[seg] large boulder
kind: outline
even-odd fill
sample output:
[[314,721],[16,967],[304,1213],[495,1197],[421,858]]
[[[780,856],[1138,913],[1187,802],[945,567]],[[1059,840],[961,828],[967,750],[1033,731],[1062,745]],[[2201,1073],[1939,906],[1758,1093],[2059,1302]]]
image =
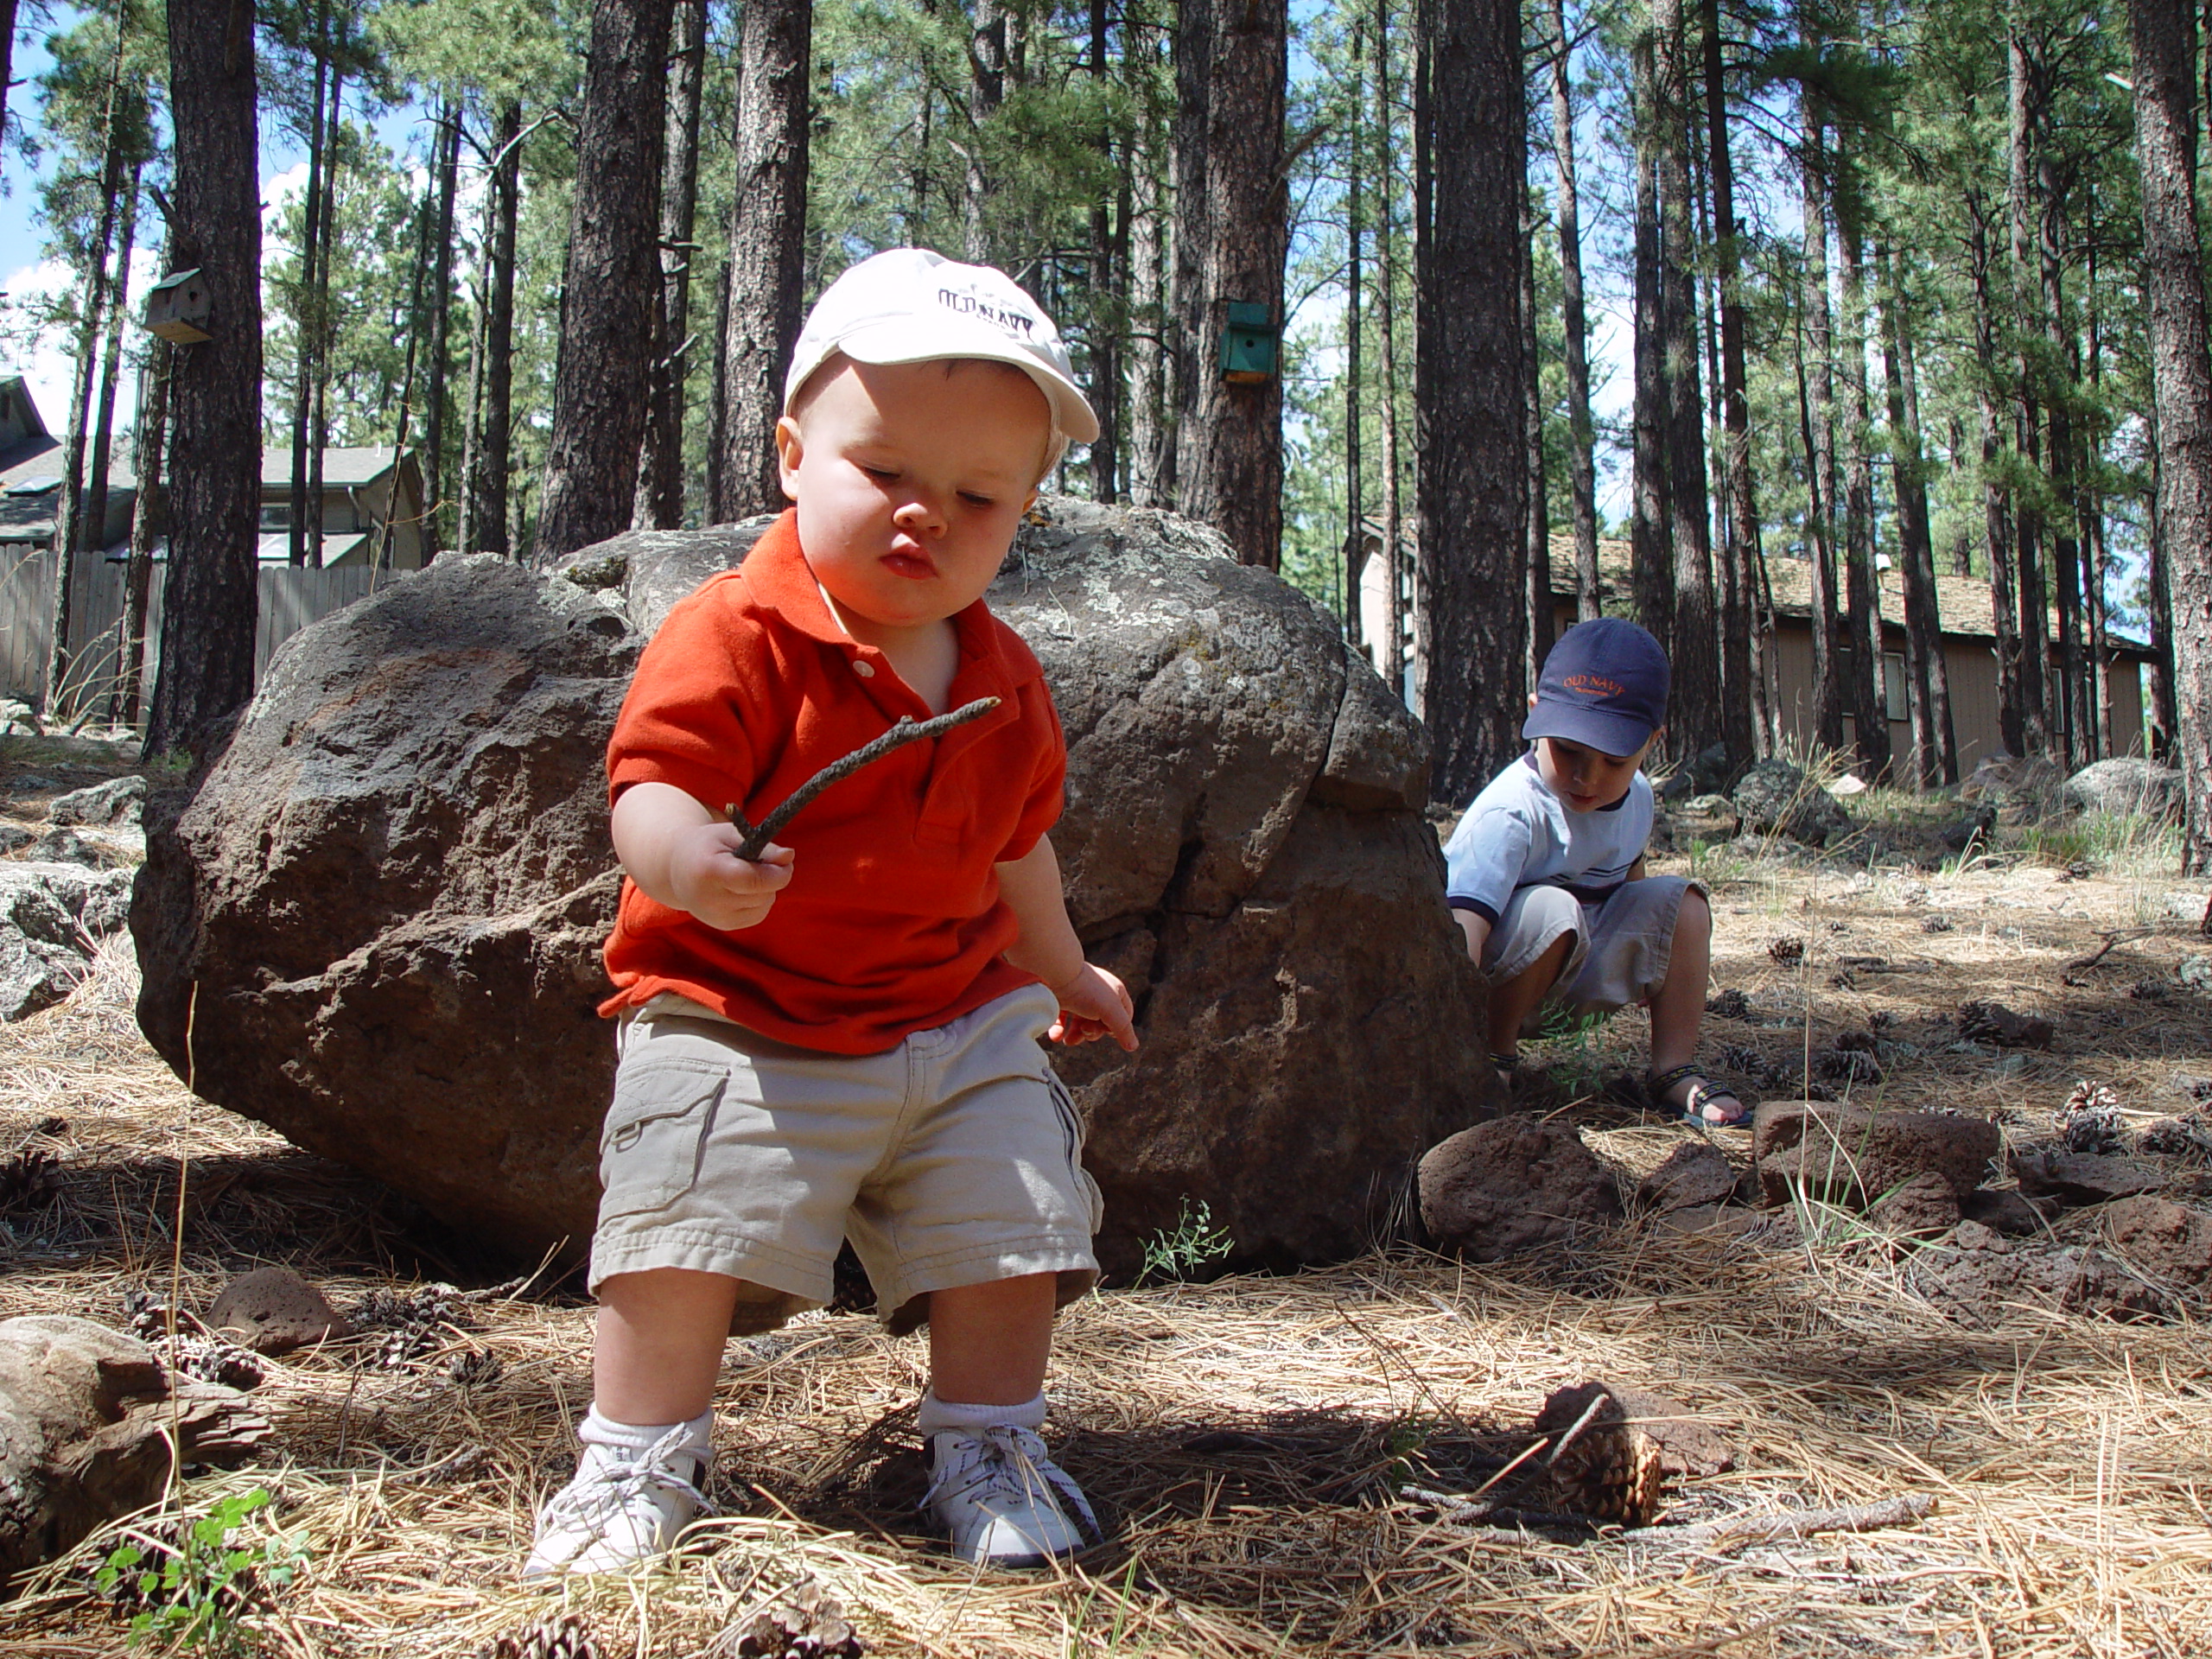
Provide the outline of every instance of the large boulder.
[[2183,779],[2179,771],[2158,766],[2140,757],[2119,757],[2095,761],[2081,768],[2065,780],[2061,795],[2065,804],[2087,811],[2113,815],[2145,815],[2160,817],[2178,817],[2183,806]]
[[[750,548],[762,521],[694,532],[634,532],[581,552],[546,575],[492,558],[443,559],[288,641],[220,750],[184,787],[149,802],[149,856],[131,915],[145,976],[139,1018],[153,1045],[206,1096],[409,1192],[460,1229],[521,1254],[588,1238],[596,1203],[596,1137],[613,1069],[599,954],[618,886],[605,815],[602,750],[639,650],[673,602]],[[1103,1043],[1056,1057],[1087,1122],[1090,1165],[1107,1198],[1107,1263],[1135,1266],[1145,1240],[1202,1199],[1247,1261],[1292,1262],[1356,1252],[1390,1216],[1422,1148],[1487,1113],[1494,1089],[1480,1045],[1481,993],[1442,900],[1441,855],[1423,817],[1425,737],[1316,607],[1271,575],[1236,564],[1212,532],[1171,517],[1054,499],[1025,531],[990,598],[1043,659],[1071,744],[1067,810],[1054,835],[1076,922],[1092,953],[1129,981],[1144,1046],[1131,1058]]]

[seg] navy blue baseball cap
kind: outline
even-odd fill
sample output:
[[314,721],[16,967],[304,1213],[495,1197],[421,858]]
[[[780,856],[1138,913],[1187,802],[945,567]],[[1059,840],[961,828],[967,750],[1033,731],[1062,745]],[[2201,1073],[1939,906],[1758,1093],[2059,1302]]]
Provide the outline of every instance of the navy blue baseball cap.
[[1665,719],[1670,680],[1669,662],[1656,639],[1643,627],[1620,618],[1600,618],[1576,624],[1560,637],[1544,661],[1535,704],[1522,727],[1523,739],[1559,738],[1579,743],[1611,756],[1625,757],[1641,749]]

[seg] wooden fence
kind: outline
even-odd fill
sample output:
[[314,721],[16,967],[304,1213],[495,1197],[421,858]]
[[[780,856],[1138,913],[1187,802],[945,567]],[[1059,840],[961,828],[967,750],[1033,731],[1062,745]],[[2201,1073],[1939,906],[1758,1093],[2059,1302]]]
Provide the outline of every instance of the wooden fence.
[[[0,543],[0,695],[41,707],[49,651],[55,561],[52,551],[33,543]],[[61,701],[65,716],[92,707],[104,718],[120,671],[120,644],[126,594],[126,565],[95,556],[79,556],[73,572],[71,631],[73,660]],[[322,569],[264,565],[259,569],[255,669],[257,682],[279,644],[306,626],[404,575],[352,566]],[[149,592],[140,709],[142,721],[157,675],[164,564],[156,563]]]

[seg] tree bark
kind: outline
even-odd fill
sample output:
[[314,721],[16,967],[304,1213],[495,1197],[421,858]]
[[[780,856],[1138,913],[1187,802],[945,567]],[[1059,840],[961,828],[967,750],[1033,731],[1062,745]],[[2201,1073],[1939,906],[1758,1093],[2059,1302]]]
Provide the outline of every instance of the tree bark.
[[5,139],[8,93],[12,86],[12,50],[18,6],[17,0],[0,0],[0,143]]
[[1732,689],[1723,705],[1723,733],[1731,757],[1741,760],[1768,751],[1776,728],[1768,694],[1767,660],[1772,635],[1758,626],[1757,576],[1760,542],[1751,448],[1740,253],[1718,0],[1702,0],[1705,86],[1719,315],[1722,491],[1726,531],[1725,556],[1733,579],[1723,582],[1724,608],[1719,619],[1724,683]]
[[694,341],[690,321],[690,283],[696,247],[694,240],[708,0],[677,0],[673,15],[660,200],[659,289],[652,315],[653,342],[647,381],[647,412],[632,523],[642,528],[676,529],[683,524],[683,436],[685,391]]
[[1181,511],[1219,529],[1244,563],[1277,569],[1281,554],[1281,368],[1253,380],[1229,379],[1217,355],[1235,303],[1258,306],[1279,336],[1284,321],[1284,270],[1288,238],[1288,197],[1283,143],[1287,77],[1287,0],[1185,0],[1178,23],[1179,86],[1184,79],[1183,52],[1203,66],[1198,110],[1178,118],[1179,144],[1204,130],[1197,156],[1178,159],[1177,274],[1192,284],[1180,294],[1184,401],[1179,415],[1177,475]]
[[[2013,310],[2024,335],[2036,332],[2040,307],[2035,289],[2031,203],[2035,79],[2024,36],[2017,27],[2008,31],[2008,199]],[[2029,753],[2045,755],[2050,747],[2046,683],[2047,599],[2040,553],[2042,516],[2030,500],[2015,502],[2016,598],[2018,601],[2022,732]],[[2019,454],[2028,465],[2040,467],[2039,410],[2032,365],[2024,355],[2015,367],[2017,443]]]
[[1667,378],[1657,170],[1659,115],[1650,41],[1639,38],[1633,49],[1635,86],[1633,267],[1633,516],[1631,530],[1631,587],[1637,622],[1662,642],[1670,643],[1673,631],[1673,569],[1669,544],[1669,390]]
[[1828,190],[1823,175],[1825,123],[1816,97],[1808,92],[1803,99],[1805,148],[1801,168],[1803,231],[1806,405],[1803,414],[1812,504],[1808,526],[1812,542],[1810,597],[1817,742],[1827,748],[1840,748],[1845,696],[1836,634],[1836,576],[1837,476],[1834,442],[1834,361],[1827,258]]
[[166,531],[168,498],[165,474],[171,379],[177,348],[157,336],[149,343],[145,371],[148,391],[137,423],[133,470],[136,479],[124,609],[118,642],[118,669],[108,716],[112,726],[136,727],[141,711],[146,625],[155,543]]
[[2159,465],[2159,537],[2165,553],[2172,613],[2177,702],[2195,715],[2180,726],[2177,746],[2187,802],[2184,867],[2192,874],[2212,871],[2212,721],[2202,717],[2212,706],[2212,346],[2209,346],[2199,225],[2186,141],[2191,66],[2182,49],[2181,0],[2129,0],[2136,105],[2136,149],[2142,183],[2145,293],[2147,303]]
[[[1090,215],[1090,352],[1092,399],[1099,423],[1099,435],[1089,448],[1088,467],[1093,499],[1109,505],[1118,499],[1123,402],[1122,358],[1127,325],[1126,268],[1131,194],[1128,172],[1128,153],[1123,145],[1119,190],[1094,202]],[[1090,0],[1089,69],[1103,92],[1109,84],[1109,10],[1107,0]],[[1113,156],[1117,135],[1109,118],[1096,135],[1103,155]]]
[[967,137],[962,150],[963,163],[963,257],[971,263],[993,264],[994,260],[988,210],[993,186],[985,168],[982,131],[1003,102],[1006,82],[1008,15],[1002,0],[974,0],[969,45],[969,79]]
[[335,240],[336,181],[340,157],[338,137],[342,113],[348,16],[341,10],[334,48],[337,55],[330,77],[330,96],[325,126],[325,151],[314,281],[315,349],[312,359],[312,388],[306,453],[308,473],[304,503],[310,565],[319,569],[323,565],[325,518],[324,467],[328,440],[327,404],[334,332],[330,293],[331,266]]
[[1538,683],[1542,664],[1554,642],[1555,628],[1551,585],[1546,452],[1534,254],[1535,228],[1532,196],[1523,172],[1522,188],[1519,306],[1522,358],[1524,462],[1527,485],[1524,571],[1525,624],[1524,689],[1532,692]]
[[[1167,260],[1170,255],[1161,168],[1166,158],[1165,132],[1150,109],[1141,108],[1135,121],[1134,149],[1130,162],[1128,273],[1131,372],[1128,405],[1129,498],[1135,506],[1163,509],[1173,503],[1174,444],[1172,402],[1175,375],[1168,345],[1173,315]],[[1152,27],[1132,21],[1125,27],[1124,62],[1149,71],[1157,66],[1158,40]]]
[[1870,784],[1885,781],[1892,759],[1887,718],[1884,640],[1875,553],[1875,522],[1870,442],[1872,412],[1866,371],[1865,256],[1855,168],[1837,191],[1838,245],[1841,270],[1841,359],[1847,392],[1845,537],[1847,616],[1853,657],[1851,695],[1855,748],[1865,780]]
[[123,338],[129,315],[129,286],[143,162],[133,160],[124,189],[112,276],[110,281],[105,342],[79,545],[83,550],[97,555],[105,552],[115,408],[120,380]]
[[720,344],[722,387],[721,438],[710,463],[708,518],[716,524],[779,510],[784,505],[772,434],[783,407],[781,377],[795,345],[802,320],[806,194],[810,151],[811,0],[759,0],[743,10],[734,131],[735,184],[729,241],[728,318]]
[[2004,446],[1997,389],[2001,383],[1992,287],[1988,209],[1978,190],[1969,188],[1963,197],[1968,227],[1968,271],[1974,302],[1977,374],[1975,381],[1980,432],[1983,501],[1998,676],[1999,734],[2006,752],[2017,757],[2027,753],[2017,613],[2013,601],[2014,562],[2009,489],[2004,480]]
[[1656,137],[1656,181],[1660,210],[1660,300],[1667,387],[1668,521],[1673,566],[1671,629],[1668,636],[1672,676],[1669,750],[1687,760],[1721,741],[1719,663],[1714,605],[1694,270],[1695,249],[1687,150],[1690,127],[1687,54],[1681,0],[1652,0],[1651,15]]
[[1376,0],[1375,44],[1377,93],[1376,289],[1376,308],[1382,372],[1381,415],[1383,556],[1386,563],[1386,647],[1382,652],[1385,677],[1394,694],[1404,699],[1408,688],[1406,657],[1408,598],[1404,549],[1399,373],[1395,330],[1397,261],[1395,212],[1396,171],[1389,0]]
[[1365,115],[1364,15],[1355,13],[1349,55],[1351,79],[1346,140],[1348,163],[1346,200],[1347,255],[1344,399],[1345,532],[1340,548],[1342,623],[1344,636],[1357,647],[1363,638],[1362,598],[1364,531],[1363,431],[1363,156]]
[[1516,665],[1523,659],[1524,607],[1499,600],[1520,590],[1527,478],[1519,444],[1524,397],[1518,315],[1519,245],[1497,228],[1516,223],[1525,178],[1526,117],[1522,73],[1519,6],[1504,0],[1427,0],[1420,27],[1430,72],[1420,129],[1427,140],[1431,207],[1416,292],[1416,390],[1421,607],[1417,622],[1425,670],[1424,713],[1435,749],[1433,795],[1461,803],[1520,753],[1524,698]]
[[241,708],[252,693],[257,603],[257,537],[261,429],[262,326],[254,11],[248,0],[168,0],[170,79],[175,143],[175,266],[200,269],[210,296],[209,341],[179,352],[172,381],[171,520],[159,673],[144,746],[149,760],[200,743],[207,723]]
[[516,234],[520,191],[519,154],[523,136],[519,105],[510,100],[501,106],[494,128],[489,189],[486,192],[487,261],[479,322],[480,338],[473,389],[472,456],[467,469],[461,551],[508,555],[512,550],[508,524],[512,399],[512,358]]
[[293,380],[292,443],[289,461],[289,502],[287,512],[288,563],[296,568],[308,563],[307,502],[308,498],[308,459],[311,441],[314,363],[317,336],[314,308],[316,289],[315,275],[321,246],[320,221],[323,199],[321,182],[327,149],[323,122],[329,62],[328,52],[329,0],[318,0],[308,48],[313,60],[308,134],[308,173],[302,203],[295,321],[296,359]]
[[640,452],[647,418],[652,353],[638,347],[652,336],[654,315],[663,304],[660,199],[669,49],[674,0],[595,0],[581,122],[551,432],[544,467],[534,556],[540,564],[627,529],[635,512]]
[[456,102],[442,102],[435,153],[436,201],[434,220],[430,310],[428,326],[423,459],[424,500],[421,527],[423,562],[434,560],[442,546],[440,526],[445,506],[448,383],[454,209],[461,136],[461,111]]
[[1578,621],[1592,620],[1602,614],[1595,493],[1594,442],[1587,349],[1587,324],[1581,259],[1579,195],[1574,148],[1570,50],[1563,0],[1552,0],[1551,18],[1556,41],[1550,76],[1557,203],[1555,209],[1560,253],[1569,429],[1569,481],[1574,543]]
[[1923,789],[1959,781],[1958,760],[1940,622],[1910,317],[1896,254],[1885,250],[1882,257],[1885,276],[1883,351],[1893,477],[1899,519],[1907,682],[1914,742],[1913,775]]

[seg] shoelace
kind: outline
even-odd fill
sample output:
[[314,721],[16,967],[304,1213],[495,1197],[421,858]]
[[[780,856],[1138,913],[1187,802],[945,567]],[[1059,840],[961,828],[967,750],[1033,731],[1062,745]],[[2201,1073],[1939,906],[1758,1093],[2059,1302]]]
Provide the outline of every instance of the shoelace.
[[[594,1482],[588,1492],[572,1484],[556,1495],[546,1505],[545,1515],[549,1520],[572,1513],[583,1519],[620,1510],[657,1485],[690,1497],[702,1515],[715,1512],[697,1486],[667,1465],[677,1456],[685,1457],[703,1471],[703,1461],[684,1440],[690,1425],[679,1425],[627,1459],[610,1459],[599,1465],[605,1480]],[[617,1451],[601,1443],[597,1450]]]
[[925,1510],[948,1491],[964,1496],[980,1491],[1007,1498],[1026,1499],[1045,1489],[1056,1493],[1070,1519],[1096,1535],[1098,1527],[1086,1499],[1073,1482],[1051,1461],[1041,1439],[1033,1430],[1014,1425],[998,1424],[969,1432],[969,1445],[974,1451],[937,1472],[920,1504]]

